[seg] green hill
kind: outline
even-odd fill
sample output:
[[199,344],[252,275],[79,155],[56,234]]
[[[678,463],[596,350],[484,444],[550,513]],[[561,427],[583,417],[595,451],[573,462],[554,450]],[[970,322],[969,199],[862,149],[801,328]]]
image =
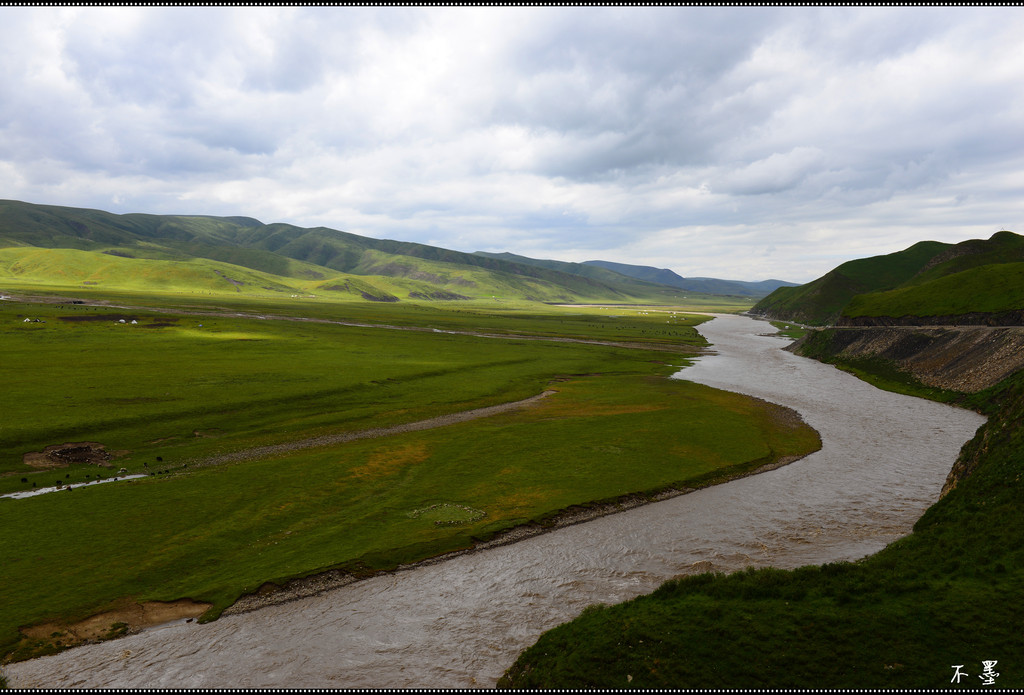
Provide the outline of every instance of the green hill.
[[780,288],[754,306],[751,314],[818,325],[834,323],[921,323],[926,316],[933,323],[974,323],[1019,324],[1024,306],[1024,284],[1018,264],[1024,263],[1024,237],[1008,231],[1000,231],[987,240],[973,239],[953,245],[929,241],[921,242],[901,252],[847,262],[808,284],[793,288]]
[[534,259],[509,253],[474,252],[477,256],[514,263],[518,265],[548,270],[584,278],[591,282],[627,288],[631,291],[642,294],[651,291],[652,286],[675,287],[670,283],[662,282],[649,277],[639,277],[588,263],[576,263],[545,259]]
[[[281,223],[265,224],[254,218],[134,214],[118,215],[98,210],[42,205],[0,200],[0,248],[6,248],[0,279],[55,285],[95,284],[114,289],[172,289],[176,291],[324,292],[348,294],[368,300],[397,301],[405,298],[443,300],[495,297],[552,302],[603,301],[630,302],[672,302],[680,291],[596,268],[592,274],[580,274],[559,268],[459,252],[416,243],[374,239],[324,227],[303,228]],[[41,254],[31,249],[74,250],[92,255]],[[212,269],[237,280],[227,282]],[[235,267],[222,269],[211,261]]]
[[783,281],[771,280],[756,282],[734,281],[703,277],[683,278],[671,270],[605,261],[587,261],[580,263],[534,259],[509,253],[476,252],[475,255],[555,270],[604,282],[622,283],[624,277],[643,283],[637,288],[642,288],[650,284],[674,287],[689,293],[703,295],[750,297],[763,297],[778,287],[795,285]]
[[843,309],[854,296],[868,292],[892,289],[913,278],[931,259],[950,246],[941,242],[925,241],[918,243],[903,251],[885,255],[850,261],[839,266],[820,278],[801,286],[779,288],[755,305],[750,312],[772,318],[786,319],[813,325],[833,323],[839,318]]
[[932,319],[931,323],[979,323],[1020,325],[1024,304],[1024,262],[982,265],[924,282],[893,290],[855,296],[844,309],[840,324],[893,323],[907,322],[912,324],[923,323],[918,318]]
[[97,252],[74,249],[52,249],[18,247],[0,249],[0,278],[18,279],[32,284],[54,284],[97,286],[131,290],[195,291],[267,292],[294,292],[295,288],[281,283],[278,277],[238,266],[204,259],[184,261],[133,259]]
[[986,265],[1019,262],[1024,262],[1024,237],[1008,231],[999,231],[987,240],[973,239],[959,243],[938,254],[913,278],[905,284],[914,285],[925,283],[935,279]]

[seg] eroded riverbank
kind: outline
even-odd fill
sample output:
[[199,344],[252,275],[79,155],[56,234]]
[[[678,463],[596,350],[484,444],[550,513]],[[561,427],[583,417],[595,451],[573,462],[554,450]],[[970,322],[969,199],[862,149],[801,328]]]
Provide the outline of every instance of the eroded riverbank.
[[729,571],[749,566],[785,567],[862,557],[904,534],[937,495],[961,445],[983,421],[975,413],[879,391],[836,369],[781,351],[782,341],[758,336],[767,324],[740,317],[722,317],[700,327],[717,351],[681,373],[681,377],[793,407],[822,434],[823,450],[782,468],[495,548],[402,572],[379,576],[317,595],[204,624],[176,623],[111,642],[89,646],[8,667],[13,686],[30,687],[491,687],[520,651],[545,630],[573,617],[589,604],[618,602],[652,590],[671,577],[712,569]]

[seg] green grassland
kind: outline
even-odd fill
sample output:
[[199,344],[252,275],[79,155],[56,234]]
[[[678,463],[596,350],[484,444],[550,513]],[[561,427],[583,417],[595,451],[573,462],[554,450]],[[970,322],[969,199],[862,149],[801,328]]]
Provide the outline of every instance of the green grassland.
[[777,334],[794,340],[800,339],[808,333],[809,329],[805,328],[798,324],[792,322],[778,321],[770,321],[771,325],[777,329]]
[[[342,300],[356,298],[392,302],[418,293],[425,299],[444,291],[448,296],[468,298],[467,293],[491,296],[510,296],[529,295],[552,300],[573,297],[559,287],[541,280],[469,268],[458,273],[422,259],[407,264],[360,268],[404,274],[409,277],[343,273],[293,260],[279,275],[225,262],[203,258],[178,259],[125,257],[105,251],[16,247],[0,249],[0,282],[18,286],[48,286],[72,289],[110,289],[134,292],[175,292],[181,294],[234,294],[267,297],[314,294]],[[417,280],[428,276],[433,282]]]
[[[645,343],[683,349],[705,343],[693,327],[702,318],[634,310],[617,318],[555,309],[510,317],[474,312],[415,311],[375,305],[377,319],[391,318],[411,329],[417,321],[428,330],[403,330],[337,325],[323,315],[317,322],[245,318],[214,313],[207,316],[77,305],[0,302],[1,337],[7,371],[4,399],[18,407],[9,409],[0,425],[0,472],[29,472],[20,455],[66,441],[101,441],[110,449],[132,451],[121,459],[129,468],[138,458],[199,456],[214,443],[219,451],[318,435],[324,431],[396,424],[533,396],[554,376],[595,371],[605,363],[608,351],[576,343],[491,339],[436,331],[502,331],[526,335]],[[369,319],[358,304],[332,307],[338,320]],[[11,480],[0,478],[0,492],[10,492]],[[663,359],[679,364],[670,354]]]
[[228,291],[264,294],[273,293],[295,293],[300,287],[284,284],[279,277],[241,267],[204,259],[193,259],[185,261],[126,258],[107,253],[69,249],[54,249],[18,247],[0,249],[0,279],[16,284],[34,283],[68,287],[105,286],[131,291],[223,292]]
[[[805,453],[819,446],[814,430],[790,423],[762,402],[668,378],[705,342],[694,329],[704,318],[667,306],[548,306],[525,300],[391,303],[245,295],[217,287],[202,293],[92,287],[70,289],[45,277],[37,285],[4,286],[5,292],[52,293],[38,301],[0,301],[0,343],[5,365],[4,417],[0,425],[0,494],[109,476],[120,467],[148,477],[22,499],[0,499],[0,649],[18,659],[59,648],[51,642],[22,640],[17,628],[50,620],[73,622],[128,598],[140,601],[191,598],[213,604],[208,618],[258,586],[337,568],[364,574],[461,548],[518,524],[545,519],[567,507],[675,486],[708,484],[782,456]],[[548,388],[558,392],[529,409],[435,429],[206,466],[211,458],[251,448],[398,424],[534,396]],[[116,455],[110,469],[84,463],[40,471],[24,463],[22,455],[50,444],[100,442]]]

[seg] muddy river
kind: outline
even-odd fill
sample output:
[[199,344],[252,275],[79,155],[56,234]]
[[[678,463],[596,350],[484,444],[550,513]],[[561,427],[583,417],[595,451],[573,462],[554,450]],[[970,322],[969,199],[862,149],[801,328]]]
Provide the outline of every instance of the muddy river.
[[239,687],[492,687],[516,656],[545,630],[572,618],[590,604],[617,602],[651,591],[668,578],[712,569],[726,571],[752,566],[790,567],[863,557],[905,534],[936,497],[959,450],[984,421],[978,414],[878,390],[829,366],[782,351],[784,339],[757,335],[773,329],[766,323],[734,316],[716,318],[700,328],[719,354],[703,357],[676,377],[753,395],[794,408],[821,433],[824,449],[786,467],[504,546],[367,580],[309,598],[223,618],[211,624],[173,623],[125,638],[7,667],[14,687],[159,687],[216,688]]

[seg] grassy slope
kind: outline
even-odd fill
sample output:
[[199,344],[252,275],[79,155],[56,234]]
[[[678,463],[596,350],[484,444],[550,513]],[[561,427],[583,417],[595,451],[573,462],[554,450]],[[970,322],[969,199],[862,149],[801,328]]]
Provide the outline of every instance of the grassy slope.
[[853,298],[843,311],[843,316],[942,316],[975,313],[997,313],[1022,309],[1024,305],[1024,237],[1002,230],[986,240],[969,240],[950,247],[934,257],[923,270],[896,288],[888,291],[870,293]]
[[751,311],[774,317],[785,318],[813,325],[820,325],[833,322],[853,297],[863,293],[892,289],[913,278],[934,256],[950,246],[939,242],[926,241],[918,243],[905,250],[886,255],[850,261],[839,266],[817,280],[794,288],[780,288],[755,305]]
[[[0,201],[0,246],[106,251],[129,257],[183,261],[193,258],[205,258],[287,278],[318,280],[343,274],[389,276],[395,279],[379,293],[369,290],[368,295],[389,301],[413,292],[428,293],[439,289],[465,296],[508,296],[542,301],[619,300],[671,301],[678,293],[674,290],[606,271],[598,278],[443,249],[415,243],[373,239],[322,227],[307,229],[281,223],[265,225],[251,218],[130,214],[116,215],[102,211],[28,204],[17,201]],[[347,290],[359,296],[366,288]],[[370,284],[379,287],[382,283],[376,278]],[[343,283],[321,283],[321,287]]]
[[978,312],[995,313],[1024,309],[1024,262],[983,265],[969,268],[950,275],[940,276],[932,280],[893,290],[862,295],[853,298],[843,311],[843,315],[849,317],[872,316],[935,316],[960,315]]
[[[126,310],[2,302],[0,306],[0,347],[15,379],[9,382],[0,439],[7,476],[0,477],[2,491],[81,481],[101,471],[89,465],[33,473],[19,461],[21,452],[64,441],[98,441],[130,452],[115,461],[132,472],[170,471],[147,479],[18,500],[1,500],[0,642],[12,648],[18,626],[44,620],[82,618],[127,595],[140,600],[188,597],[210,600],[218,610],[265,581],[300,576],[330,567],[381,568],[461,547],[515,523],[545,516],[562,507],[683,482],[693,483],[770,457],[817,447],[814,432],[782,426],[764,406],[748,399],[660,378],[678,366],[681,355],[589,345],[513,340],[243,318],[229,314],[212,318],[133,310],[139,325],[113,323]],[[565,336],[643,340],[677,345],[702,342],[691,326],[699,320],[646,311],[560,309],[442,310],[426,306],[266,302],[239,296],[234,306],[263,310],[283,308],[337,318]],[[256,445],[339,431],[398,423],[534,395],[558,377],[586,374],[555,383],[558,393],[533,410],[447,428],[209,468],[183,467],[184,462]],[[442,502],[471,506],[487,515],[468,525],[438,526],[417,511]],[[40,643],[23,645],[25,655],[56,648]],[[101,318],[95,321],[61,321],[60,316]],[[90,547],[89,562],[82,562],[81,546]],[[46,323],[23,323],[29,313]],[[37,581],[59,575],[61,583]]]
[[225,263],[200,259],[181,261],[126,258],[103,253],[69,249],[55,249],[19,247],[0,249],[0,277],[6,286],[28,283],[44,283],[63,286],[80,287],[84,285],[108,287],[126,290],[159,290],[185,292],[200,291],[204,292],[289,293],[296,291],[296,287],[284,283],[283,278]]
[[[1024,429],[1024,373],[1018,373],[995,387],[963,401],[987,412],[991,418],[960,455],[975,471],[925,513],[912,534],[863,561],[789,570],[754,570],[726,576],[708,574],[667,583],[655,593],[615,607],[590,609],[575,621],[548,632],[514,664],[502,685],[518,687],[652,687],[949,688],[954,665],[963,664],[970,678],[959,687],[979,687],[983,660],[998,660],[997,688],[1024,687],[1024,671],[1015,667],[1017,655],[1024,653],[1024,606],[1017,599],[1024,588],[1024,522],[1019,511],[1024,500]],[[889,379],[889,387],[900,391],[899,383]]]
[[977,267],[990,264],[1014,263],[1024,261],[1024,237],[1005,230],[996,233],[987,240],[975,239],[962,242],[955,245],[936,256],[927,267],[904,285],[906,286],[920,284]]
[[[607,269],[589,264],[568,262],[546,259],[534,259],[506,252],[499,253],[487,252],[475,252],[474,255],[516,263],[566,272],[600,281],[613,279],[621,274],[611,272]],[[646,278],[635,278],[637,279],[653,281]]]
[[816,325],[831,323],[841,316],[939,316],[983,312],[995,313],[1020,309],[1024,305],[1021,294],[1020,265],[1024,260],[1024,237],[1008,231],[1000,231],[987,240],[968,240],[955,245],[921,242],[902,252],[853,261],[841,265],[815,281],[796,288],[782,288],[755,305],[752,311],[774,317],[800,321]]
[[[501,297],[528,298],[535,301],[591,301],[609,298],[608,294],[580,294],[555,283],[505,272],[390,256],[368,251],[356,274],[346,273],[265,252],[224,247],[209,255],[224,258],[224,262],[201,257],[177,256],[158,246],[110,247],[103,252],[61,248],[11,247],[0,249],[0,281],[8,291],[29,285],[74,288],[99,288],[147,292],[158,291],[227,293],[241,293],[261,296],[286,295],[299,292],[388,301],[407,299],[415,293],[428,298],[439,290],[464,297]],[[251,264],[277,268],[279,274],[250,269],[242,258],[266,253],[276,261]],[[667,299],[665,292],[655,291],[647,295],[610,294],[611,300]],[[594,288],[582,287],[583,292],[598,292]]]

